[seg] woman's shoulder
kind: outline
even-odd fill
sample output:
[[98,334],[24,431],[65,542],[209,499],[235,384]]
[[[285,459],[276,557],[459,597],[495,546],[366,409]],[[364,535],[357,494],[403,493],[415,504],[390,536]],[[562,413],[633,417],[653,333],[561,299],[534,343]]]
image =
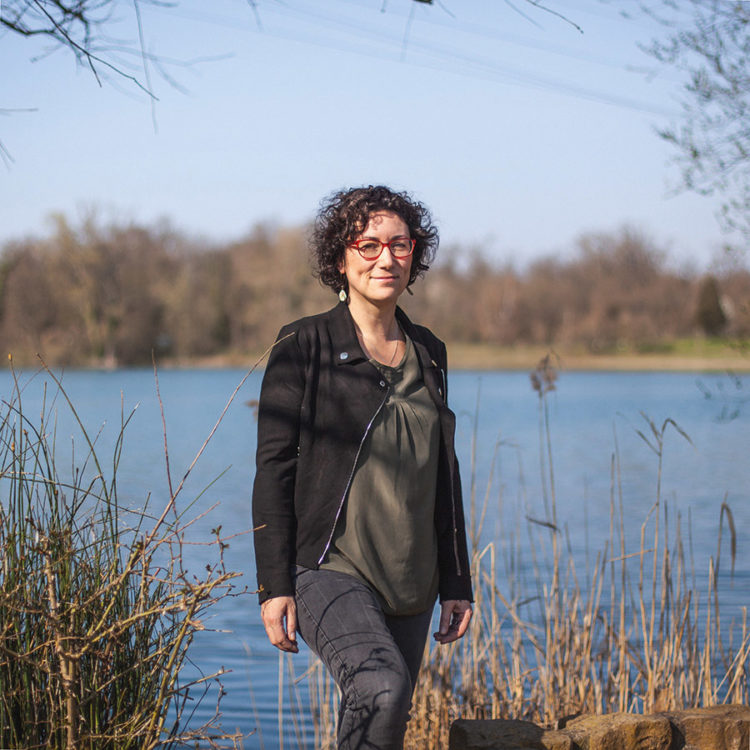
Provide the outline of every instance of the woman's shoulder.
[[417,324],[413,324],[414,328],[416,331],[420,340],[427,346],[437,349],[445,348],[444,342],[432,332],[432,330],[425,326]]
[[292,333],[306,332],[328,327],[331,321],[336,315],[339,305],[336,306],[324,312],[302,317],[283,326],[279,333],[279,338],[286,336]]
[[282,326],[270,350],[266,371],[282,369],[290,372],[295,371],[302,372],[309,361],[315,358],[320,351],[320,342],[326,338],[326,332],[331,326],[331,319],[336,317],[336,308],[324,312],[300,318]]

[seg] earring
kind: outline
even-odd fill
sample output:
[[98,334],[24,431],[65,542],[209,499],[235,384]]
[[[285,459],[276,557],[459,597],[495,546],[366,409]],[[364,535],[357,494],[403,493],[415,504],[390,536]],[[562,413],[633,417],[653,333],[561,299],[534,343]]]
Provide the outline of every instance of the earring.
[[341,302],[345,302],[347,299],[347,295],[346,290],[342,288],[339,292],[338,296]]

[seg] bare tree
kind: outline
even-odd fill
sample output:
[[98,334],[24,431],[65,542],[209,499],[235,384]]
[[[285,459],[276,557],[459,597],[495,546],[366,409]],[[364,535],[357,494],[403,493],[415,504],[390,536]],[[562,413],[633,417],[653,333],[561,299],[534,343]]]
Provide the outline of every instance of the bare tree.
[[745,240],[750,239],[750,3],[737,0],[661,0],[660,4],[642,2],[641,10],[660,24],[665,33],[641,48],[658,61],[687,75],[681,98],[682,113],[679,122],[659,131],[660,136],[676,147],[684,187],[703,195],[718,194],[723,198],[720,220],[726,230],[738,232]]
[[[108,77],[125,79],[154,99],[151,73],[154,69],[172,85],[178,85],[166,69],[167,65],[186,65],[189,61],[169,61],[149,51],[144,40],[144,27],[142,21],[142,9],[148,6],[169,9],[179,6],[179,0],[129,0],[123,3],[116,0],[1,0],[0,5],[0,31],[15,33],[27,38],[40,38],[48,42],[47,54],[63,49],[73,53],[78,62],[90,70],[100,84]],[[562,19],[580,30],[574,22],[538,0],[522,0],[525,4]],[[254,13],[260,29],[260,0],[247,0],[247,7]],[[432,4],[433,0],[406,0],[414,8],[417,3]],[[114,35],[128,29],[129,38],[121,38]],[[440,2],[441,9],[451,15],[446,3]],[[519,8],[509,3],[510,8],[525,16]]]
[[[126,79],[148,94],[152,96],[149,64],[158,60],[146,51],[141,20],[141,5],[168,7],[175,4],[161,0],[134,0],[127,4],[119,4],[112,0],[4,0],[0,6],[0,28],[28,38],[41,38],[48,42],[47,54],[62,48],[72,52],[80,63],[89,69],[101,84],[102,79],[112,74]],[[132,20],[132,27],[138,38],[137,42],[126,41],[112,36],[113,21]]]

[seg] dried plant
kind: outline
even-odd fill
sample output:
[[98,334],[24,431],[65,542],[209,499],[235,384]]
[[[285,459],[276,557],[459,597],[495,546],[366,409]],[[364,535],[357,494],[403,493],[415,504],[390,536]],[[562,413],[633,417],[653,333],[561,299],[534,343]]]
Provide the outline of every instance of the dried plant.
[[[189,740],[200,740],[203,746],[237,746],[239,739],[222,732],[215,718],[200,728],[187,730],[188,706],[205,695],[210,682],[219,679],[221,672],[186,681],[180,677],[194,634],[203,629],[202,619],[219,600],[240,594],[232,585],[237,574],[226,569],[222,556],[228,540],[214,529],[215,560],[197,575],[184,569],[181,550],[190,521],[178,508],[177,500],[193,462],[175,490],[170,479],[167,505],[154,513],[147,502],[138,510],[118,498],[117,472],[124,445],[125,430],[133,414],[123,414],[108,476],[92,439],[57,377],[47,369],[43,374],[54,386],[54,396],[48,400],[46,388],[42,412],[35,421],[24,410],[21,384],[16,376],[14,392],[2,405],[0,416],[0,544],[3,552],[0,573],[0,746],[78,750],[172,747]],[[59,468],[55,453],[55,410],[68,408],[84,448],[68,475]]]
[[[544,358],[532,378],[532,386],[540,398],[540,467],[546,518],[526,517],[526,528],[515,527],[503,538],[478,546],[491,492],[489,485],[479,509],[472,480],[470,522],[475,588],[475,613],[467,637],[447,647],[428,644],[416,691],[405,746],[409,750],[437,750],[447,747],[450,725],[456,718],[521,719],[552,727],[561,718],[584,713],[643,712],[726,703],[747,703],[749,697],[750,632],[746,607],[741,608],[739,623],[719,614],[718,572],[724,523],[728,532],[732,570],[736,553],[736,534],[729,504],[721,504],[719,547],[702,584],[691,574],[691,563],[686,556],[679,518],[670,535],[668,507],[661,495],[662,465],[666,438],[670,431],[689,439],[673,419],[658,425],[644,416],[646,429],[638,433],[656,456],[654,505],[642,524],[638,549],[628,549],[619,452],[616,446],[611,461],[610,533],[590,570],[579,571],[566,532],[557,517],[550,422],[546,399],[558,379],[550,358]],[[317,747],[335,747],[335,691],[322,671],[313,669],[311,688]],[[476,454],[476,428],[471,456]],[[545,559],[536,550],[550,551]],[[525,530],[529,545],[522,545]]]

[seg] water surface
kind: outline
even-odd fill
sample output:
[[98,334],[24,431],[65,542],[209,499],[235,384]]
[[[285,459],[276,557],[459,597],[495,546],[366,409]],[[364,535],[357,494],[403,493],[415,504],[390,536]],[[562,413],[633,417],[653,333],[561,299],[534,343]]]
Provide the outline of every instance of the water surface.
[[[611,499],[622,497],[628,550],[637,549],[641,525],[654,505],[659,469],[658,444],[650,425],[663,432],[661,494],[669,504],[671,525],[680,517],[688,535],[698,577],[705,579],[709,556],[716,556],[720,504],[726,500],[734,514],[740,552],[733,580],[729,578],[727,545],[722,552],[723,608],[730,614],[746,603],[750,592],[750,561],[744,553],[750,533],[750,378],[679,373],[581,373],[563,373],[547,400],[558,525],[567,533],[581,571],[589,566],[609,535]],[[540,438],[547,440],[538,395],[531,387],[528,374],[517,372],[456,372],[450,378],[449,400],[458,417],[457,449],[461,463],[467,517],[474,496],[477,518],[487,496],[487,509],[479,543],[497,542],[501,549],[527,527],[526,518],[549,519],[552,488],[548,461],[540,465]],[[138,508],[149,496],[152,509],[161,508],[168,496],[161,414],[151,370],[120,370],[112,372],[68,371],[62,377],[65,388],[90,434],[97,435],[100,456],[109,457],[123,418],[136,409],[128,425],[118,477],[120,498]],[[250,595],[221,603],[208,625],[222,632],[200,634],[192,653],[196,668],[208,674],[222,667],[233,670],[222,679],[226,693],[222,705],[224,727],[254,733],[245,741],[245,748],[278,748],[278,678],[280,665],[284,673],[283,695],[289,690],[288,666],[266,642],[255,597]],[[243,574],[240,584],[254,589],[255,571],[249,530],[251,491],[256,437],[251,401],[258,398],[261,374],[254,373],[246,380],[184,487],[180,500],[184,507],[210,485],[189,513],[200,517],[187,533],[190,541],[206,541],[215,526],[240,535],[232,539],[226,554],[227,565]],[[173,486],[178,484],[244,374],[241,370],[174,370],[159,373]],[[76,456],[83,453],[79,433],[59,395],[51,410],[55,412],[59,466],[69,465],[74,440]],[[40,413],[45,375],[21,374],[25,413]],[[198,571],[211,556],[209,547],[187,546],[186,565]],[[13,389],[10,373],[1,372],[0,395],[8,401]],[[214,693],[196,710],[195,722],[208,717],[215,701]],[[308,667],[308,653],[303,649],[291,662],[297,675]],[[294,732],[287,705],[282,720],[289,744]],[[613,475],[613,462],[620,465],[620,476]],[[49,411],[53,391],[47,393]]]

